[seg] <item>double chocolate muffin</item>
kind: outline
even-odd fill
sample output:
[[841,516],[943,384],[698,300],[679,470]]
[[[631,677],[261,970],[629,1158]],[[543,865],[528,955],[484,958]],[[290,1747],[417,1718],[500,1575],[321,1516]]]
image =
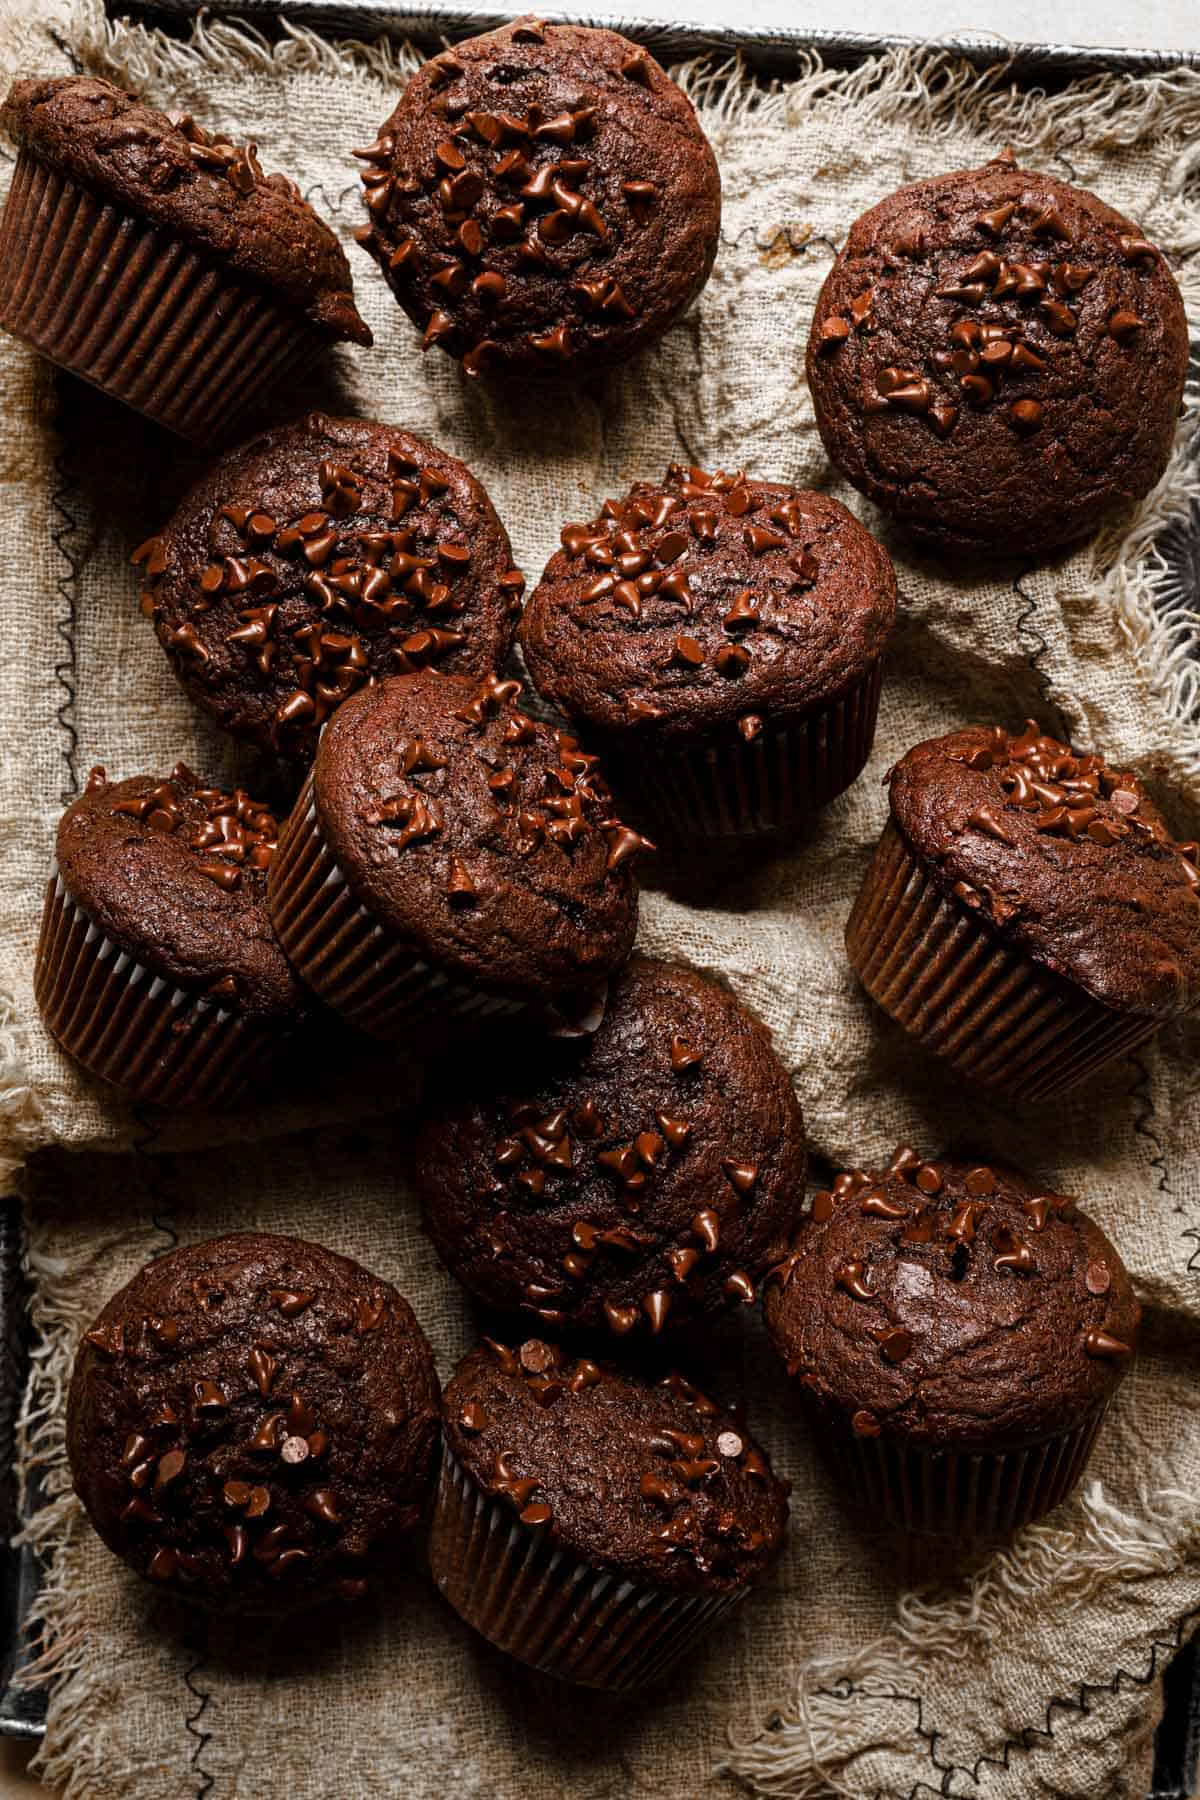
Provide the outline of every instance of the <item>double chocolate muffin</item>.
[[263,173],[253,144],[240,148],[187,116],[167,116],[103,79],[71,76],[16,81],[0,111],[0,121],[20,152],[0,231],[0,326],[32,344],[40,353],[167,427],[205,444],[226,440],[269,387],[294,379],[325,347],[344,339],[369,346],[372,334],[355,309],[349,268],[338,240],[285,175]]
[[1200,877],[1196,842],[1176,842],[1135,774],[1111,768],[1097,754],[1077,753],[1029,721],[1019,735],[994,727],[972,727],[913,747],[890,774],[891,815],[846,929],[849,958],[871,997],[902,1026],[977,1082],[1038,1099],[1078,1084],[1200,1002]]
[[418,1521],[428,1491],[438,1432],[438,1382],[429,1345],[407,1302],[391,1287],[351,1260],[299,1239],[254,1232],[183,1246],[149,1264],[109,1301],[80,1345],[67,1403],[67,1447],[75,1489],[102,1540],[139,1574],[208,1610],[241,1615],[290,1613],[323,1602],[346,1603],[362,1598],[380,1555]]
[[488,676],[482,684],[427,669],[361,690],[344,703],[325,727],[307,783],[283,831],[268,890],[272,921],[287,954],[306,983],[347,1020],[376,1038],[393,1038],[411,1029],[419,1016],[450,1023],[552,1003],[585,1014],[630,950],[636,929],[637,891],[631,863],[646,841],[616,818],[595,758],[582,752],[572,737],[526,716],[515,704],[520,685]]
[[638,482],[623,501],[608,501],[592,522],[567,526],[523,617],[519,636],[532,679],[542,694],[583,726],[644,804],[657,829],[678,836],[735,836],[794,828],[845,788],[861,770],[874,740],[882,656],[896,613],[896,584],[889,557],[844,507],[824,495],[747,477],[670,465],[661,483]]
[[267,915],[265,885],[279,830],[272,812],[240,789],[228,793],[204,784],[181,762],[165,780],[145,775],[110,784],[102,768],[92,769],[85,792],[64,812],[57,832],[57,866],[48,886],[35,966],[35,996],[48,1029],[70,1055],[105,1080],[162,1104],[226,1104],[265,1079],[273,1062],[305,1016],[308,1000],[276,939]]
[[162,532],[133,553],[144,574],[142,605],[187,692],[229,732],[289,756],[310,757],[321,726],[343,699],[366,682],[428,666],[477,678],[500,666],[511,649],[524,579],[513,567],[509,539],[483,487],[457,459],[393,425],[316,414],[264,432],[220,459],[186,497]]
[[902,188],[855,221],[820,294],[808,346],[808,377],[821,436],[831,460],[851,481],[933,551],[963,555],[1039,556],[1090,533],[1115,509],[1142,498],[1163,474],[1173,443],[1188,362],[1189,334],[1180,291],[1160,251],[1133,224],[1095,196],[1044,174],[1019,169],[1010,151],[981,169],[959,171]]
[[724,1409],[677,1372],[655,1381],[637,1370],[573,1358],[556,1346],[533,1338],[514,1349],[489,1340],[460,1364],[443,1397],[444,1457],[430,1540],[430,1563],[438,1587],[464,1619],[500,1650],[562,1679],[593,1687],[626,1690],[660,1679],[715,1621],[764,1578],[785,1536],[787,1495],[738,1412]]
[[365,160],[365,202],[371,221],[358,235],[424,339],[460,359],[466,375],[580,376],[625,360],[660,336],[701,291],[714,261],[720,226],[720,182],[716,161],[687,98],[648,53],[612,31],[526,19],[445,50],[418,70],[372,146],[354,153]]
[[849,1490],[874,1516],[914,1531],[967,1535],[1014,1529],[1054,1508],[1079,1480],[1102,1419],[1134,1351],[1140,1311],[1118,1252],[1071,1198],[1048,1192],[1014,1171],[949,1159],[928,1162],[903,1146],[884,1172],[847,1171],[815,1199],[792,1249],[768,1278],[764,1302],[768,1329],[816,1432]]
[[683,967],[634,957],[612,984],[603,1021],[590,1037],[492,1047],[465,1069],[460,1061],[445,1077],[453,1095],[434,1110],[417,1136],[412,1163],[429,1233],[447,1267],[486,1306],[527,1314],[552,1329],[597,1328],[623,1336],[691,1323],[753,1298],[760,1275],[782,1256],[803,1200],[807,1148],[800,1108],[765,1028],[724,989]]

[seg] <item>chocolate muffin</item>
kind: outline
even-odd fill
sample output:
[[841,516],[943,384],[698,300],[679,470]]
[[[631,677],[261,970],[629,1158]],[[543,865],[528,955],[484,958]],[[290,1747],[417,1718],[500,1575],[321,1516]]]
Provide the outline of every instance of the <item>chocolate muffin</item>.
[[346,1257],[296,1238],[251,1232],[179,1247],[147,1265],[109,1301],[79,1347],[67,1403],[67,1447],[75,1490],[102,1540],[139,1574],[206,1609],[238,1615],[287,1614],[322,1602],[349,1603],[365,1594],[374,1563],[421,1515],[433,1470],[439,1389],[430,1347],[410,1307],[395,1289]]
[[933,551],[961,555],[1043,555],[1094,530],[1113,510],[1142,498],[1162,475],[1172,447],[1188,361],[1188,328],[1179,289],[1162,255],[1131,223],[1097,197],[1047,175],[1020,169],[1010,151],[982,168],[952,173],[903,188],[857,219],[820,293],[809,338],[807,370],[819,428],[829,457],[852,482]]
[[738,1412],[725,1410],[676,1372],[659,1382],[636,1370],[572,1358],[556,1346],[533,1338],[514,1350],[489,1340],[461,1363],[443,1397],[444,1456],[430,1540],[430,1566],[439,1589],[464,1619],[499,1649],[552,1675],[590,1687],[627,1690],[662,1678],[694,1642],[765,1576],[786,1532],[787,1496]]
[[374,144],[360,152],[369,224],[357,235],[425,340],[460,358],[466,375],[581,376],[625,360],[660,336],[699,293],[712,269],[720,228],[720,181],[716,161],[687,98],[645,51],[612,31],[526,19],[463,42],[429,61],[413,76]]
[[268,430],[223,457],[187,495],[161,534],[140,545],[132,559],[144,569],[142,605],[187,692],[229,732],[289,756],[311,757],[321,725],[342,700],[365,682],[427,666],[478,677],[502,665],[511,647],[524,579],[513,567],[509,539],[483,487],[457,459],[395,426],[312,413],[302,420]]
[[278,829],[271,811],[238,788],[229,794],[205,784],[181,762],[165,780],[147,774],[110,784],[102,767],[91,770],[85,792],[66,809],[57,831],[57,865],[47,890],[34,974],[35,996],[48,1029],[66,1051],[97,1075],[144,1098],[167,1105],[228,1103],[261,1081],[306,1014],[307,1000],[272,931],[266,908],[266,884]]
[[1039,1100],[1076,1085],[1200,1002],[1200,876],[1196,843],[1175,842],[1136,775],[1114,769],[1095,754],[1075,752],[1029,722],[1018,736],[998,727],[971,727],[913,747],[890,774],[891,815],[846,928],[847,954],[871,997],[904,1028],[977,1082]]
[[567,525],[520,624],[521,643],[532,678],[543,695],[586,728],[639,795],[658,829],[677,835],[734,836],[793,828],[851,783],[869,755],[875,729],[882,654],[896,614],[896,584],[889,557],[841,504],[823,495],[751,478],[671,465],[660,484],[637,483],[623,502],[608,501],[595,521]]
[[619,1336],[697,1322],[733,1304],[753,1302],[758,1278],[782,1256],[805,1194],[806,1141],[799,1105],[765,1028],[723,988],[684,967],[634,957],[612,983],[603,1022],[589,1037],[486,1049],[471,1068],[458,1063],[445,1076],[451,1094],[428,1118],[416,1140],[412,1162],[430,1236],[450,1271],[486,1306],[525,1314],[553,1329],[599,1327]]
[[584,1013],[630,951],[636,928],[637,894],[631,859],[647,842],[612,815],[610,795],[592,758],[569,735],[526,717],[514,704],[521,685],[487,676],[482,684],[425,669],[360,691],[344,703],[324,729],[312,772],[283,831],[269,886],[269,908],[281,943],[305,982],[349,1022],[384,1040],[411,1030],[419,1015],[452,1023],[554,1002]]
[[11,87],[0,120],[20,151],[0,231],[0,325],[53,361],[184,436],[205,444],[226,440],[270,387],[293,379],[328,346],[344,339],[369,346],[372,334],[355,309],[349,267],[336,237],[284,174],[264,175],[253,144],[240,148],[186,116],[167,116],[101,78],[74,76],[18,81]]
[[904,1146],[882,1172],[847,1171],[815,1199],[792,1249],[767,1279],[764,1307],[770,1337],[797,1387],[815,1433],[848,1488],[875,1518],[913,1530],[967,1536],[1015,1529],[1055,1507],[1077,1483],[1110,1400],[1133,1355],[1140,1310],[1119,1254],[1071,1198],[1048,1192],[1016,1171],[948,1159],[928,1163]]

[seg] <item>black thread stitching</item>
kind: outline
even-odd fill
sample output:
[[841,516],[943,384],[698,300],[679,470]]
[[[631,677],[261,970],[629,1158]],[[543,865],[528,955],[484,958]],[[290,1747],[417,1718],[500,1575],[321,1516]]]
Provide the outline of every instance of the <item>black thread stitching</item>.
[[73,73],[77,75],[84,73],[84,66],[75,49],[66,38],[54,30],[49,30],[48,35],[53,43],[67,59]]
[[[924,1726],[924,1697],[895,1690],[872,1689],[868,1697],[887,1699],[913,1705],[916,1710],[916,1733],[928,1742],[930,1760],[943,1778],[935,1789],[925,1780],[917,1780],[902,1800],[918,1800],[921,1793],[944,1797],[955,1775],[964,1775],[978,1785],[980,1770],[988,1765],[1009,1773],[1013,1749],[1028,1753],[1039,1738],[1054,1742],[1054,1713],[1063,1712],[1091,1713],[1090,1696],[1118,1695],[1122,1681],[1146,1688],[1158,1677],[1160,1651],[1172,1657],[1182,1648],[1185,1634],[1200,1617],[1200,1605],[1182,1615],[1171,1638],[1152,1637],[1148,1666],[1140,1675],[1119,1667],[1107,1682],[1096,1683],[1080,1682],[1077,1695],[1055,1696],[1046,1704],[1044,1725],[1028,1725],[1003,1742],[998,1755],[982,1754],[973,1765],[939,1762],[934,1749],[942,1733]],[[831,1698],[848,1699],[868,1692],[864,1685],[845,1679],[817,1692]],[[872,1800],[896,1800],[886,1790],[877,1789]]]
[[751,223],[744,226],[733,236],[722,230],[718,239],[723,249],[731,250],[739,248],[749,239],[760,253],[768,253],[784,243],[792,255],[806,255],[811,247],[819,245],[826,247],[834,258],[839,254],[838,242],[823,234],[809,233],[806,227],[789,225],[773,227],[764,233],[759,226]]
[[[303,198],[318,211],[322,209],[336,216],[341,216],[344,208],[344,202],[351,196],[359,192],[359,185],[356,181],[338,190],[336,198],[332,198],[322,182],[317,182],[303,192]],[[319,199],[320,207],[316,206]]]
[[184,1677],[185,1684],[198,1703],[195,1710],[185,1716],[186,1730],[195,1740],[188,1764],[199,1779],[194,1800],[205,1800],[215,1785],[216,1778],[200,1760],[214,1734],[200,1727],[200,1721],[213,1702],[211,1691],[197,1685],[195,1678],[207,1661],[207,1648],[197,1650],[194,1660],[186,1671]]
[[1149,1122],[1154,1116],[1155,1110],[1150,1088],[1149,1071],[1142,1054],[1130,1051],[1127,1058],[1136,1071],[1138,1078],[1129,1091],[1129,1097],[1138,1103],[1140,1109],[1133,1118],[1133,1128],[1136,1134],[1146,1140],[1154,1149],[1149,1164],[1157,1173],[1157,1186],[1160,1193],[1169,1195],[1173,1192],[1167,1168],[1164,1147],[1157,1133],[1150,1128]]
[[1039,626],[1034,621],[1038,608],[1037,598],[1021,584],[1036,566],[1032,564],[1012,579],[1012,590],[1025,604],[1017,619],[1015,627],[1019,643],[1024,638],[1033,640],[1033,649],[1024,649],[1025,660],[1035,676],[1043,706],[1055,715],[1057,734],[1065,738],[1069,735],[1064,715],[1057,702],[1052,699],[1052,679],[1042,665],[1042,660],[1049,652],[1049,643]]
[[74,718],[77,696],[76,684],[78,667],[76,637],[78,613],[77,595],[83,560],[70,539],[79,529],[79,520],[67,503],[71,492],[71,484],[64,460],[64,452],[61,448],[54,458],[50,498],[53,511],[60,522],[51,531],[52,542],[66,566],[66,572],[54,584],[64,608],[55,622],[55,631],[66,652],[55,664],[53,672],[64,697],[56,708],[56,718],[64,736],[63,759],[68,779],[60,795],[63,806],[69,804],[79,792],[78,754],[79,744]]
[[166,1240],[166,1248],[174,1248],[180,1241],[178,1232],[167,1216],[176,1208],[176,1197],[166,1176],[164,1159],[150,1153],[163,1132],[162,1118],[148,1102],[138,1102],[133,1109],[133,1117],[143,1133],[133,1141],[132,1149],[141,1162],[143,1177],[151,1208],[151,1221],[154,1227]]

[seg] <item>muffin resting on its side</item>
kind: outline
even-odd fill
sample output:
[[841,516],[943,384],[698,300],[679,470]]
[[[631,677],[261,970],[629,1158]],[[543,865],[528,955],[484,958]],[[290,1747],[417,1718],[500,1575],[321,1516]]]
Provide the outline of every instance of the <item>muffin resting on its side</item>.
[[626,1690],[660,1679],[702,1635],[766,1575],[785,1535],[787,1496],[738,1412],[724,1409],[677,1372],[655,1381],[634,1370],[572,1357],[556,1346],[533,1338],[514,1349],[488,1340],[460,1364],[443,1397],[444,1456],[430,1539],[430,1563],[435,1582],[455,1610],[490,1642],[520,1660],[565,1680],[591,1687]]
[[397,427],[356,419],[335,419],[319,413],[264,432],[218,460],[181,503],[163,531],[133,552],[144,573],[143,609],[190,697],[234,735],[290,757],[310,759],[321,726],[346,696],[368,681],[435,665],[440,671],[480,677],[502,666],[512,645],[524,579],[513,567],[509,539],[483,487],[459,460]]
[[20,152],[0,231],[0,325],[49,358],[165,426],[206,445],[228,439],[269,388],[294,379],[328,346],[345,339],[369,346],[372,334],[355,309],[350,272],[340,243],[284,174],[263,174],[253,145],[241,148],[184,116],[164,115],[102,78],[71,76],[16,81],[0,111],[0,121]]
[[67,1446],[75,1489],[103,1541],[139,1574],[210,1611],[241,1615],[289,1613],[326,1601],[355,1601],[366,1592],[374,1560],[417,1522],[427,1494],[437,1439],[438,1384],[430,1347],[407,1302],[391,1287],[351,1260],[300,1239],[254,1232],[178,1247],[146,1266],[108,1302],[80,1345],[67,1404]]
[[265,885],[279,827],[270,811],[239,788],[230,794],[204,784],[181,762],[165,781],[145,775],[110,784],[102,768],[92,769],[85,792],[68,807],[57,828],[57,866],[47,891],[34,974],[35,997],[48,1029],[65,1050],[93,1073],[144,1098],[168,1105],[229,1103],[261,1081],[307,1012],[307,999],[276,939],[267,915]]
[[849,957],[870,996],[904,1028],[976,1082],[1040,1100],[1074,1086],[1200,1002],[1200,883],[1196,844],[1175,842],[1136,775],[1109,767],[1098,755],[1075,752],[1028,722],[1020,735],[995,727],[971,727],[916,746],[897,764],[890,777],[891,814],[846,928]]
[[638,913],[632,860],[647,842],[613,816],[611,798],[595,763],[569,735],[529,718],[514,705],[521,686],[489,675],[482,683],[426,670],[361,690],[341,705],[322,734],[313,768],[283,832],[269,887],[270,916],[284,949],[305,982],[350,1023],[383,1040],[405,1034],[421,1018],[451,1022],[557,1004],[586,1017],[632,946]]
[[889,196],[854,223],[818,298],[808,349],[808,380],[825,449],[844,475],[935,553],[1037,557],[1095,530],[1113,510],[1142,498],[1162,475],[1172,448],[1188,363],[1189,333],[1180,290],[1161,252],[1101,199],[1052,177],[1018,168],[1010,152],[984,167],[917,182]]
[[803,1201],[807,1149],[799,1105],[765,1028],[724,989],[683,967],[634,957],[612,984],[603,1021],[590,1037],[516,1044],[502,1061],[487,1047],[473,1067],[458,1062],[446,1072],[447,1097],[429,1113],[413,1148],[413,1166],[428,1231],[444,1262],[480,1302],[497,1309],[520,1312],[552,1329],[607,1329],[618,1336],[695,1323],[732,1305],[752,1302],[761,1274],[782,1255]]
[[884,1172],[848,1171],[817,1196],[789,1254],[768,1277],[764,1302],[767,1330],[844,1485],[873,1516],[915,1531],[967,1535],[1012,1530],[1054,1508],[1078,1481],[1110,1401],[1133,1355],[1140,1311],[1119,1253],[1072,1199],[1046,1191],[1015,1171],[947,1159],[928,1162],[903,1146]]
[[671,465],[660,483],[638,482],[623,501],[608,501],[590,524],[568,524],[520,623],[520,643],[539,692],[585,728],[661,830],[683,840],[694,834],[732,837],[794,828],[851,783],[869,755],[875,728],[882,656],[896,615],[896,583],[888,555],[841,504],[823,495],[753,478]]
[[455,45],[419,68],[375,143],[360,152],[369,224],[358,235],[429,347],[435,344],[459,359],[468,376],[579,377],[622,361],[657,339],[700,292],[713,264],[720,228],[720,179],[715,159],[690,102],[648,53],[612,31],[527,19]]

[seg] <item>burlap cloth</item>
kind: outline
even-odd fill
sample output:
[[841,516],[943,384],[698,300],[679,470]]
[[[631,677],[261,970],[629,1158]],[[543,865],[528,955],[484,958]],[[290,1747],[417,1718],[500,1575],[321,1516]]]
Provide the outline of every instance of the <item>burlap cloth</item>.
[[[155,527],[193,467],[187,452],[3,342],[3,818],[4,1145],[12,1161],[45,1144],[25,1179],[39,1349],[25,1411],[22,1457],[47,1496],[30,1529],[46,1558],[41,1673],[54,1683],[41,1771],[73,1796],[338,1796],[689,1796],[744,1780],[766,1795],[1143,1795],[1162,1663],[1200,1611],[1200,1025],[1179,1025],[1072,1100],[1029,1114],[972,1095],[871,1013],[841,954],[841,926],[886,808],[879,777],[909,743],[967,720],[1038,718],[1145,770],[1180,833],[1194,833],[1200,801],[1194,618],[1162,594],[1152,537],[1190,497],[1183,457],[1126,529],[1057,565],[970,576],[896,555],[903,600],[871,766],[798,848],[690,892],[645,894],[641,943],[723,974],[770,1024],[824,1156],[868,1162],[906,1138],[931,1151],[954,1142],[1034,1167],[1094,1209],[1130,1262],[1147,1308],[1144,1344],[1079,1497],[1002,1552],[920,1566],[891,1536],[849,1522],[798,1425],[756,1327],[732,1327],[705,1352],[749,1391],[755,1421],[794,1488],[791,1541],[776,1579],[663,1694],[618,1703],[557,1689],[490,1654],[433,1597],[414,1546],[409,1574],[368,1612],[257,1638],[177,1617],[101,1550],[66,1491],[60,1401],[75,1339],[100,1300],[165,1243],[255,1223],[312,1235],[376,1267],[412,1297],[446,1372],[472,1333],[467,1306],[435,1262],[393,1173],[416,1076],[387,1053],[370,1052],[373,1093],[315,1081],[306,1136],[303,1109],[168,1127],[87,1084],[44,1037],[31,1002],[30,964],[55,818],[93,760],[122,775],[186,758],[213,775],[245,768],[188,707],[138,610],[127,549]],[[726,222],[717,270],[697,310],[642,362],[582,395],[495,397],[438,355],[427,358],[365,259],[351,252],[375,351],[346,354],[291,409],[316,401],[405,424],[470,460],[491,491],[525,570],[536,579],[563,519],[591,516],[599,500],[676,458],[829,486],[801,368],[808,315],[833,249],[858,211],[904,180],[985,159],[1011,140],[1025,160],[1099,189],[1167,249],[1200,324],[1200,75],[1098,81],[1049,99],[931,54],[891,54],[847,76],[807,62],[787,89],[765,96],[733,68],[686,72],[723,166]],[[275,49],[215,26],[185,46],[87,14],[49,21],[8,17],[11,58],[27,69],[84,65],[258,142],[348,235],[361,216],[349,146],[370,142],[412,63],[390,51],[287,35]]]

